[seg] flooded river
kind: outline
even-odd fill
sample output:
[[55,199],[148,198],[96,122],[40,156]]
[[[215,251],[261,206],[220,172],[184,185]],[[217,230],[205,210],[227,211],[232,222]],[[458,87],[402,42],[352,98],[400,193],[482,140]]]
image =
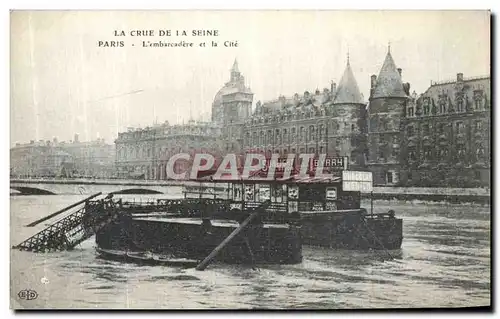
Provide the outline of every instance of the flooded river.
[[[247,266],[212,264],[204,271],[161,266],[147,266],[103,260],[96,256],[94,236],[71,251],[42,254],[11,250],[11,306],[17,308],[158,308],[166,309],[197,308],[298,308],[317,309],[486,306],[490,304],[490,207],[471,204],[453,205],[443,203],[375,201],[375,208],[379,213],[393,208],[404,223],[402,250],[389,252],[396,258],[391,260],[384,251],[348,251],[304,246],[303,251],[304,260],[301,264],[264,266],[254,270]],[[11,196],[11,245],[17,244],[45,227],[46,223],[30,228],[24,225],[81,199],[86,196],[56,195],[52,196]],[[20,300],[18,292],[25,289],[34,290],[39,296],[33,300]],[[170,197],[180,196],[179,190],[173,188]]]

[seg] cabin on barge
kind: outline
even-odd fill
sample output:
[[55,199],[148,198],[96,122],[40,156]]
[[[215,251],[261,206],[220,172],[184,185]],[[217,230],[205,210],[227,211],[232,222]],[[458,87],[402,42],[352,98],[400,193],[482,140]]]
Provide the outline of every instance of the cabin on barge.
[[[148,204],[121,203],[121,217],[96,232],[96,243],[101,252],[107,253],[115,251],[149,252],[162,255],[200,260],[214,249],[218,251],[217,260],[230,263],[267,263],[290,264],[302,262],[302,244],[344,249],[376,249],[387,250],[400,249],[402,242],[402,219],[395,217],[394,211],[374,214],[372,201],[370,211],[361,207],[361,192],[372,192],[372,173],[365,171],[348,171],[346,165],[348,159],[340,158],[329,162],[339,164],[339,169],[330,169],[331,174],[315,174],[311,168],[307,174],[291,174],[286,177],[272,176],[267,178],[268,172],[264,169],[246,178],[222,177],[215,178],[211,173],[190,181],[190,186],[185,187],[183,199],[167,200],[161,199]],[[232,238],[224,249],[218,250],[218,245]],[[242,231],[240,235],[232,237],[232,233]]]
[[400,249],[402,242],[402,219],[396,218],[395,212],[391,210],[385,213],[373,213],[373,199],[369,211],[361,206],[361,192],[372,193],[372,173],[364,171],[349,171],[343,170],[335,172],[328,177],[301,176],[297,174],[287,179],[279,179],[268,180],[264,177],[255,175],[245,180],[234,180],[207,182],[201,182],[200,185],[187,187],[185,194],[186,199],[198,196],[199,199],[208,198],[223,200],[229,208],[221,211],[228,211],[228,218],[239,215],[242,211],[255,207],[260,203],[268,200],[272,203],[266,211],[267,216],[287,216],[300,221],[301,240],[303,244],[343,249],[376,249],[387,250]]

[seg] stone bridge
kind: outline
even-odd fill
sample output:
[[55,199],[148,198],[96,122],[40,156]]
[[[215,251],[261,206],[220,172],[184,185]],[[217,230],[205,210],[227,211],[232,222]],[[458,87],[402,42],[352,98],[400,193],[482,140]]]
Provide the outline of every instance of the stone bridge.
[[[83,179],[11,179],[10,184],[11,194],[52,195],[91,195],[100,192],[104,194],[112,193],[129,194],[166,194],[168,188],[168,193],[181,193],[184,186],[199,186],[200,182],[188,181],[143,180],[130,180],[112,179],[108,180],[100,179],[93,180]],[[373,187],[373,194],[362,193],[362,198],[370,198],[371,195],[375,199],[427,200],[461,202],[476,202],[489,204],[490,200],[490,189],[486,188],[433,188]],[[212,183],[206,183],[216,187],[220,186]],[[225,187],[226,184],[219,185]]]
[[133,194],[162,194],[167,193],[167,188],[178,187],[180,192],[182,186],[190,182],[168,181],[125,180],[95,180],[75,179],[71,180],[57,179],[11,179],[10,184],[11,194],[51,195],[75,194],[88,195],[94,194],[100,192],[104,194],[110,193]]

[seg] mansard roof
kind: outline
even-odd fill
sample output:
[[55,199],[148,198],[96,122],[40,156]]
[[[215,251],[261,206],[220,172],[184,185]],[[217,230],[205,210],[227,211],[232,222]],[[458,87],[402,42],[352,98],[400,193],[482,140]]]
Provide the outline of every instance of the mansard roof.
[[402,80],[391,54],[389,49],[384,62],[377,79],[375,88],[373,94],[371,98],[377,98],[394,97],[403,98],[407,96],[404,90]]
[[338,86],[337,90],[333,104],[364,104],[363,97],[360,92],[358,85],[351,68],[350,64],[348,59],[346,68]]

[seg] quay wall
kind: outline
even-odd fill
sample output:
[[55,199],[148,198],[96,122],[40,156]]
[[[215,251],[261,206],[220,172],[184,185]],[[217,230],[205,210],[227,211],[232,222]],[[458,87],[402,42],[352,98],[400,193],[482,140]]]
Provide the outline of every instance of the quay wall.
[[[213,183],[202,183],[191,181],[165,181],[143,180],[97,179],[93,180],[83,179],[10,179],[10,186],[12,190],[28,188],[29,189],[42,190],[54,194],[92,194],[98,192],[109,193],[118,191],[139,189],[152,191],[160,194],[166,192],[165,186],[186,186],[213,185]],[[383,187],[377,186],[373,188],[373,193],[363,193],[362,197],[366,199],[374,198],[372,199],[397,200],[423,200],[440,201],[463,202],[475,202],[487,204],[490,202],[490,188],[450,188],[396,187]]]

